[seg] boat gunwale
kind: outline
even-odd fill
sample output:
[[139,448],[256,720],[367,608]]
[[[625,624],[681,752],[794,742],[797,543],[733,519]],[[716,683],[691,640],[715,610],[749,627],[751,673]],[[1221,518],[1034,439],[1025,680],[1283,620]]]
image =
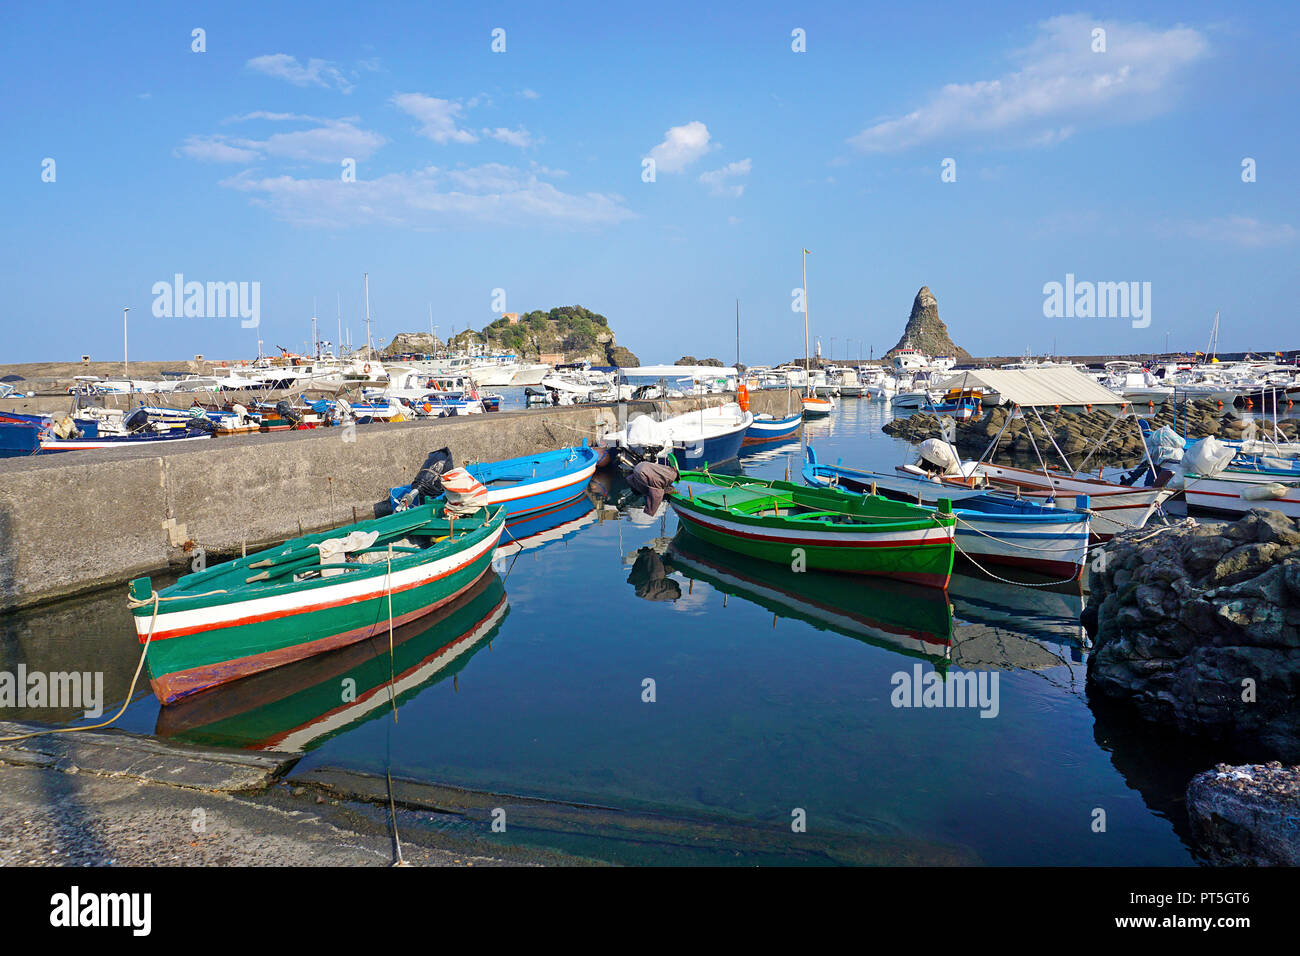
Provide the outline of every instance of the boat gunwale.
[[[717,504],[672,490],[668,495],[673,504],[704,515],[723,515],[742,524],[773,528],[787,528],[793,531],[832,531],[838,534],[870,534],[904,532],[956,526],[956,514],[940,512],[936,509],[876,497],[885,503],[927,513],[912,517],[882,516],[869,521],[873,516],[845,514],[849,518],[860,519],[854,523],[833,524],[814,517],[766,516],[756,515],[735,511],[736,506]],[[783,482],[747,479],[771,492],[769,499],[782,497],[775,485],[786,485],[790,495],[790,503],[794,503],[794,491],[822,492],[826,490]],[[681,472],[678,480],[693,481],[689,476],[702,475],[711,478],[725,478],[731,476],[715,476],[700,472]],[[714,486],[720,489],[735,488],[749,490],[742,482],[746,479],[739,479],[736,483]]]
[[[277,546],[185,575],[157,593],[167,603],[157,611],[160,615],[234,605],[267,598],[326,589],[410,569],[452,556],[474,546],[493,533],[498,525],[505,526],[505,507],[498,505],[473,529],[458,537],[435,542],[414,552],[395,553],[392,562],[330,566],[346,573],[297,581],[292,574],[277,581],[242,582],[233,587],[210,592],[187,593],[208,583],[214,584],[237,571],[255,570],[249,565],[266,558],[278,557],[333,537],[342,537],[354,530],[383,521],[391,515],[290,539]],[[147,617],[154,613],[151,600],[131,608],[135,617]],[[428,521],[406,529],[405,534],[415,533],[432,521],[451,523],[431,514]],[[442,499],[416,507],[441,511]],[[322,565],[304,567],[303,571],[318,570]],[[398,513],[409,516],[416,509]]]
[[[953,499],[953,512],[960,516],[974,516],[991,521],[1007,521],[1016,524],[1087,524],[1089,515],[1076,509],[1053,508],[1031,499],[1008,497],[1006,502],[992,501],[991,503],[1011,506],[1017,503],[1039,508],[1038,513],[1027,514],[1005,513],[961,507],[961,503],[969,498]],[[802,474],[811,487],[827,490],[837,490],[844,494],[866,496],[868,492],[859,492],[830,485],[817,483],[813,480],[823,471],[832,473],[852,470],[834,466],[818,464],[804,467]],[[994,490],[986,490],[967,497],[975,498],[981,495],[992,495],[1004,494]],[[876,473],[862,472],[853,472],[860,475],[871,475]],[[942,485],[935,485],[941,491],[945,490]]]

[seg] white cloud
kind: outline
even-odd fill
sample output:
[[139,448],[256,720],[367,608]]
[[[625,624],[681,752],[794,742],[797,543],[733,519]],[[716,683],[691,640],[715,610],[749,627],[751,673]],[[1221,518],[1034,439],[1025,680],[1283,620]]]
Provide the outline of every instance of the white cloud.
[[738,198],[743,194],[744,184],[731,182],[731,180],[748,175],[753,167],[750,157],[746,159],[730,163],[718,169],[702,173],[699,177],[699,181],[708,186],[713,195]]
[[1266,223],[1250,217],[1235,215],[1201,222],[1188,222],[1165,227],[1162,231],[1165,235],[1178,234],[1195,239],[1224,242],[1249,247],[1277,246],[1294,242],[1299,234],[1296,228],[1286,223]]
[[336,66],[328,61],[319,59],[309,59],[305,67],[295,56],[279,53],[256,57],[246,61],[247,68],[283,80],[300,87],[317,86],[327,88],[333,87],[344,93],[351,93],[353,85]]
[[[1170,106],[1186,68],[1208,54],[1208,42],[1197,30],[1180,25],[1163,31],[1141,24],[1097,20],[1073,13],[1044,21],[1033,43],[1011,56],[1017,68],[996,79],[947,84],[932,94],[925,104],[902,116],[879,121],[848,140],[864,153],[889,152],[956,136],[996,134],[996,141],[1049,145],[1071,136],[1077,122],[1111,123],[1130,121],[1159,113]],[[1092,52],[1092,30],[1106,29],[1106,52]]]
[[507,144],[521,148],[527,148],[538,143],[524,127],[514,130],[503,128],[489,129],[485,128],[482,132],[484,136],[494,139]]
[[301,225],[337,228],[375,223],[420,228],[454,227],[471,223],[588,226],[610,225],[634,217],[619,195],[592,193],[564,193],[532,171],[496,164],[469,168],[445,169],[434,166],[345,184],[336,176],[318,179],[301,179],[288,176],[258,177],[246,171],[224,181],[222,185],[247,193],[282,220]]
[[269,156],[290,159],[314,161],[339,161],[345,158],[364,160],[373,155],[386,141],[384,137],[374,132],[361,129],[347,121],[328,121],[325,125],[310,129],[273,134],[260,143],[260,148]]
[[204,162],[239,163],[249,163],[261,157],[257,150],[235,145],[220,137],[191,136],[173,152],[177,155]]
[[266,157],[317,162],[338,162],[345,158],[366,160],[387,142],[382,135],[357,127],[355,118],[332,120],[288,114],[254,112],[233,120],[310,121],[320,125],[306,129],[275,133],[263,139],[219,135],[191,137],[176,150],[177,154],[202,161],[250,163]]
[[519,92],[519,95],[527,99],[538,99],[541,95],[535,91],[529,88],[525,88]]
[[681,172],[716,146],[710,143],[710,134],[705,124],[699,121],[693,121],[683,125],[670,128],[666,132],[664,141],[652,148],[647,155],[655,161],[657,172],[672,173]]
[[457,127],[456,122],[463,112],[462,104],[458,101],[441,99],[418,93],[401,93],[393,96],[390,102],[420,122],[419,134],[440,144],[451,142],[466,144],[477,142],[478,138],[474,133]]

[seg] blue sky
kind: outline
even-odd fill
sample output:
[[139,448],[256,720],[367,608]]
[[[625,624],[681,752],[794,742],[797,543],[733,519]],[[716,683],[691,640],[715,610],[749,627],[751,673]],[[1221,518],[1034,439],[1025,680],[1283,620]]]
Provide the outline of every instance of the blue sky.
[[[919,286],[930,286],[956,342],[977,354],[1128,352],[1205,345],[1215,310],[1222,310],[1222,349],[1295,348],[1300,241],[1300,164],[1295,111],[1300,80],[1300,18],[1293,3],[1232,5],[1142,3],[1091,7],[833,4],[328,4],[115,5],[26,4],[9,8],[1,46],[4,332],[0,362],[121,357],[121,308],[129,305],[133,358],[246,357],[264,343],[304,349],[315,299],[325,338],[334,339],[336,307],[360,339],[364,272],[369,272],[376,338],[427,327],[430,302],[440,333],[491,322],[494,289],[504,289],[509,312],[578,303],[609,316],[620,340],[648,363],[688,354],[734,359],[734,300],[740,299],[744,362],[777,362],[802,352],[802,318],[790,309],[803,246],[808,248],[810,322],[826,353],[878,354],[895,343]],[[260,282],[261,328],[241,328],[238,318],[155,318],[153,286],[179,272],[189,281]],[[1078,280],[1151,282],[1151,325],[1138,330],[1126,319],[1045,319],[1043,284]],[[1255,160],[1256,182],[1242,182],[1243,159]],[[356,160],[356,182],[343,182],[342,161]],[[955,160],[956,182],[941,181],[943,160]],[[493,29],[505,29],[505,52],[492,52]],[[205,52],[192,51],[192,29],[205,30]],[[656,159],[655,181],[643,182],[644,158]],[[792,51],[794,29],[805,31],[806,52]],[[54,182],[41,181],[44,159],[55,160]],[[1105,29],[1106,50],[1094,51],[1094,29]]]

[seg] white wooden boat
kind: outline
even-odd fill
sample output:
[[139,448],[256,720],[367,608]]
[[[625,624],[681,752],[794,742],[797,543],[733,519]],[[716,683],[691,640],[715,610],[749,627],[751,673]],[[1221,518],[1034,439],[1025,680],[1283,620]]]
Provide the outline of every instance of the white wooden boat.
[[1088,495],[1092,514],[1091,531],[1095,540],[1104,541],[1123,531],[1143,528],[1149,520],[1178,489],[1171,487],[1148,487],[1126,486],[1099,478],[1068,474],[1052,469],[1045,472],[980,462],[972,473],[986,479],[990,484],[1015,491],[1024,496],[1043,498],[1061,498],[1066,505],[1072,507],[1074,496]]
[[1256,471],[1227,470],[1211,477],[1191,473],[1186,475],[1184,483],[1184,495],[1189,508],[1241,515],[1257,508],[1279,511],[1292,518],[1300,518],[1300,479],[1293,470],[1262,470]]

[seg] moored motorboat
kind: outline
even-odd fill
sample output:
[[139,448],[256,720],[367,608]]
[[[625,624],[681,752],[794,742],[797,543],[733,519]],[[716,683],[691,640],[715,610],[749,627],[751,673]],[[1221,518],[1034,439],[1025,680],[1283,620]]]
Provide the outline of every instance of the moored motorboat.
[[835,404],[832,398],[813,395],[806,395],[801,398],[803,412],[802,416],[806,419],[823,418],[828,416],[835,410]]
[[600,440],[599,445],[609,450],[624,448],[647,458],[664,459],[672,455],[689,467],[711,467],[736,459],[754,416],[733,402],[684,413],[659,421],[643,415],[633,419],[626,428],[606,433]]
[[798,433],[803,421],[803,414],[799,413],[782,418],[777,418],[769,414],[758,414],[745,433],[742,445],[748,446],[784,440]]
[[668,499],[686,529],[709,543],[756,558],[814,570],[839,571],[882,576],[935,587],[945,587],[953,569],[955,517],[947,499],[941,501],[938,510],[873,496],[850,497],[840,493],[783,482],[685,471]]
[[396,514],[294,539],[276,547],[186,575],[171,585],[154,592],[147,577],[131,583],[130,603],[139,640],[147,645],[145,654],[154,693],[164,705],[204,689],[381,634],[445,605],[476,582],[489,569],[492,555],[504,527],[505,511],[500,508],[460,517],[445,512],[445,502],[439,500]]

